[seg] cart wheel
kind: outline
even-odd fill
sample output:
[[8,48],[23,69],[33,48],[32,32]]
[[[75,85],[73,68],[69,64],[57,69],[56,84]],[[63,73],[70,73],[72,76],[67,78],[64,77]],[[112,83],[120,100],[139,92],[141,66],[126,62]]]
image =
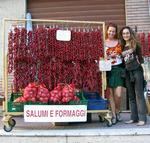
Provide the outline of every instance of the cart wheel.
[[10,132],[13,128],[12,126],[5,126],[5,124],[3,128],[6,132]]
[[16,125],[16,121],[14,119],[10,119],[12,120],[9,120],[9,125],[13,127]]
[[105,120],[103,117],[99,115],[98,118],[99,116],[99,122],[104,122]]
[[111,127],[112,126],[112,122],[108,120],[105,121],[108,123],[106,123],[108,127]]

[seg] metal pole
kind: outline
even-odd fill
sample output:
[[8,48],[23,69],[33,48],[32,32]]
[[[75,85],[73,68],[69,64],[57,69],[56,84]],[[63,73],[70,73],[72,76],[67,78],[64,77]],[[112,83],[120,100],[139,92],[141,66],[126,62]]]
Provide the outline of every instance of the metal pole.
[[19,21],[17,22],[22,21],[27,21],[40,22],[47,22],[60,23],[80,23],[83,24],[81,23],[86,24],[103,24],[101,25],[106,24],[104,22],[92,21],[79,21],[65,20],[52,20],[38,19],[12,19],[4,18],[5,21],[17,21],[15,22]]
[[5,59],[6,61],[5,54],[5,19],[3,19],[2,24],[3,25],[2,30],[3,34],[2,32],[2,48],[3,52],[2,50],[3,64],[3,74],[2,87],[4,94],[3,109],[4,111],[6,108],[6,103],[7,97],[6,82],[6,78],[7,80],[6,75],[6,63]]
[[[107,83],[106,80],[106,72],[104,71],[102,71],[102,97],[105,98],[105,92],[107,84],[106,86]],[[104,60],[106,56],[105,53],[105,48],[104,44],[105,40],[105,22],[103,25],[103,42],[104,56]]]

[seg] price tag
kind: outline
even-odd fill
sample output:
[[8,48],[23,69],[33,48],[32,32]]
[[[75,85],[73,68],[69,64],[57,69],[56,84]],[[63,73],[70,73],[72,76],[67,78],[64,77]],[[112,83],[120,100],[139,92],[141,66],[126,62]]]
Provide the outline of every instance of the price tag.
[[99,63],[99,67],[100,71],[111,71],[111,61],[109,60],[100,60]]
[[70,41],[71,39],[71,31],[67,30],[57,30],[56,33],[56,39],[60,41]]

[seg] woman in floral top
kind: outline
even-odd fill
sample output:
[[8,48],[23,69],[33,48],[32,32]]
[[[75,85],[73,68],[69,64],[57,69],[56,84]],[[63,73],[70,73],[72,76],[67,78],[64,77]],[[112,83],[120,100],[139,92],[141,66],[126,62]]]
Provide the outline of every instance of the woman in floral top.
[[105,47],[105,51],[107,60],[110,60],[112,65],[112,70],[108,72],[107,73],[107,80],[108,86],[110,89],[110,95],[109,100],[110,98],[110,103],[112,114],[112,124],[116,124],[118,122],[116,121],[121,121],[120,115],[119,113],[120,111],[121,97],[124,84],[124,78],[122,78],[122,72],[123,68],[122,65],[122,61],[121,52],[122,54],[121,46],[119,43],[117,33],[117,27],[116,25],[111,23],[111,24],[108,25],[106,33]]

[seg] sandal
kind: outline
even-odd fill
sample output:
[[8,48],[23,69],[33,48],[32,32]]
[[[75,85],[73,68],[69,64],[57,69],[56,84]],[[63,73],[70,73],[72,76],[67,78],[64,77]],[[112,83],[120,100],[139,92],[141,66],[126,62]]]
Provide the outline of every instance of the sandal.
[[146,124],[146,122],[144,121],[140,121],[135,125],[140,126],[142,126]]
[[118,122],[121,122],[122,120],[120,113],[117,113],[116,116]]
[[116,117],[112,117],[111,122],[112,120],[112,125],[114,125],[118,122],[117,121]]
[[126,124],[132,124],[138,122],[133,120],[129,120],[124,123]]

